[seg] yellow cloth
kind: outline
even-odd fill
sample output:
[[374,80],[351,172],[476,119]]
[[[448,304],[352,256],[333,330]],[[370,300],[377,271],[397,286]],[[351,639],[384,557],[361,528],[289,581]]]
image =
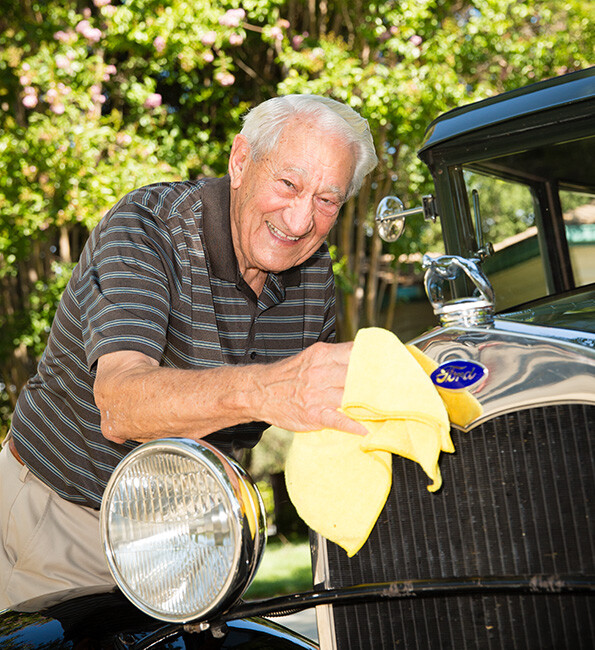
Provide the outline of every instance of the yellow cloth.
[[366,541],[383,507],[391,487],[392,475],[390,451],[419,462],[433,482],[427,489],[434,492],[441,486],[441,477],[438,464],[439,451],[453,452],[454,447],[450,438],[448,416],[443,402],[429,377],[398,338],[389,331],[378,328],[369,328],[358,331],[351,355],[341,409],[349,416],[363,423],[370,433],[365,437],[329,430],[295,434],[286,462],[286,482],[290,497],[299,515],[314,530],[343,547],[351,558]]
[[295,435],[286,460],[285,476],[289,495],[298,513],[311,529],[342,546],[348,553],[350,557],[358,551],[368,537],[385,503],[391,488],[392,474],[390,453],[381,451],[363,452],[360,448],[362,437],[352,434],[328,429],[315,432]]

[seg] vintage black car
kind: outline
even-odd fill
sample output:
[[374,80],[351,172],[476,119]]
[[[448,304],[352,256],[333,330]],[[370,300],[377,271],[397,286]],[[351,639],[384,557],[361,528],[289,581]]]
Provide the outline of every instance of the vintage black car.
[[6,612],[0,616],[0,648],[313,648],[318,646],[261,616],[316,607],[320,648],[346,650],[409,648],[595,648],[595,511],[593,507],[595,459],[595,67],[533,85],[451,111],[431,123],[419,155],[432,173],[436,188],[419,209],[405,210],[397,197],[386,197],[377,214],[378,228],[389,241],[399,235],[405,218],[418,212],[442,223],[446,255],[426,257],[426,289],[440,325],[411,342],[435,362],[446,390],[468,389],[483,407],[480,415],[451,433],[457,452],[440,458],[444,484],[438,493],[428,494],[419,465],[397,456],[393,460],[393,486],[385,507],[364,547],[353,557],[320,536],[312,535],[314,589],[308,593],[258,601],[240,600],[256,569],[266,541],[262,502],[251,479],[237,463],[205,445],[179,439],[142,444],[122,462],[109,483],[102,509],[103,536],[108,560],[120,589],[115,593],[79,596],[38,613]]

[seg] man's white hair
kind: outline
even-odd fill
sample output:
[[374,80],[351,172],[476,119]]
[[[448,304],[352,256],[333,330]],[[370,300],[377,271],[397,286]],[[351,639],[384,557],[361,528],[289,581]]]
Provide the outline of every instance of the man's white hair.
[[361,187],[364,177],[374,169],[378,161],[368,122],[349,106],[324,96],[304,94],[293,94],[272,98],[258,105],[250,111],[244,119],[244,124],[241,132],[246,138],[250,146],[252,158],[258,160],[275,148],[282,130],[290,119],[296,117],[304,117],[309,118],[322,129],[345,138],[346,144],[355,145],[356,152],[355,169],[347,194],[346,200],[357,193]]

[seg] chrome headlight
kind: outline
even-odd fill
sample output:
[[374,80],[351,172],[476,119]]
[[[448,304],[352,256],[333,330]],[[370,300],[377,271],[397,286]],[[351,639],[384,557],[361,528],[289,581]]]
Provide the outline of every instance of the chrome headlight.
[[241,596],[254,576],[266,543],[265,515],[261,497],[255,485],[240,465],[206,443],[183,439],[165,439],[140,445],[121,461],[108,482],[101,506],[101,529],[104,548],[110,570],[119,588],[139,609],[158,619],[181,623],[205,617],[216,610],[221,611]]

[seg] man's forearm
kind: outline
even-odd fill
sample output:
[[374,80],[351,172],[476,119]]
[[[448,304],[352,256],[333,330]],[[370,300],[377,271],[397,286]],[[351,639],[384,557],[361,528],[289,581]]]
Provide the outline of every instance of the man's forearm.
[[183,436],[197,439],[222,428],[251,421],[249,393],[253,392],[249,366],[225,366],[202,370],[185,370],[159,367],[142,354],[123,352],[100,358],[95,386],[95,400],[101,414],[102,432],[106,438],[121,443],[127,440],[145,441],[170,436]]
[[106,438],[120,443],[130,439],[144,441],[169,436],[200,438],[223,428],[256,420],[263,421],[291,430],[304,431],[322,428],[336,428],[365,435],[365,429],[339,411],[352,344],[323,344],[319,343],[297,355],[271,364],[240,366],[224,366],[202,370],[184,370],[159,367],[155,361],[137,352],[115,352],[99,359],[95,388],[95,399],[102,416],[102,431]]

